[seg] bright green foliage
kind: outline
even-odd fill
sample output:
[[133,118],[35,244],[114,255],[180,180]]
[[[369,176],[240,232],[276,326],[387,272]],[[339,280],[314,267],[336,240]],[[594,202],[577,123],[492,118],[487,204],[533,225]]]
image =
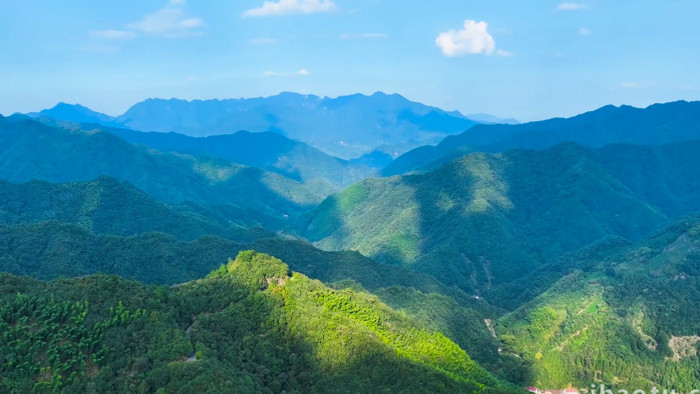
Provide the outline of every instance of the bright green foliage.
[[473,153],[453,161],[430,173],[367,180],[327,200],[298,220],[298,233],[326,250],[356,250],[381,262],[407,266],[430,274],[447,285],[455,285],[468,292],[479,293],[492,303],[506,307],[517,294],[506,289],[517,284],[522,277],[552,263],[564,255],[616,235],[636,242],[673,219],[700,209],[700,165],[697,159],[700,141],[652,148],[622,145],[611,146],[595,150],[568,143],[541,151],[514,150],[499,154]]
[[700,245],[697,217],[676,223],[638,246],[610,246],[605,257],[600,254],[588,268],[588,272],[577,271],[563,278],[541,295],[498,321],[497,331],[507,350],[520,356],[530,364],[532,373],[529,383],[544,387],[562,387],[571,383],[584,388],[592,382],[602,382],[620,388],[650,389],[654,387],[690,391],[700,385],[700,359],[697,355],[700,341],[700,315],[693,313],[700,301],[698,274],[694,269],[700,260],[700,256],[695,252]]
[[[400,312],[404,312],[427,327],[431,329],[444,334],[461,347],[478,363],[507,381],[515,382],[525,385],[528,381],[528,370],[521,360],[507,353],[501,353],[497,351],[501,344],[491,333],[488,328],[486,317],[498,315],[498,311],[492,310],[485,310],[480,313],[457,302],[453,298],[441,294],[429,293],[424,293],[411,288],[394,286],[379,290],[376,294],[386,303]],[[488,318],[488,324],[495,324],[492,320]],[[480,304],[487,304],[482,301],[475,301]],[[477,306],[472,303],[472,307]]]
[[[46,308],[38,308],[27,321],[32,324],[39,316],[51,316],[54,310],[67,311],[55,318],[67,327],[62,335],[84,332],[102,351],[98,359],[92,360],[92,353],[79,353],[78,361],[67,368],[60,364],[49,371],[69,371],[70,380],[50,380],[67,391],[195,392],[381,392],[385,391],[452,392],[516,392],[477,365],[461,348],[441,334],[426,328],[394,311],[370,294],[348,290],[333,290],[298,273],[290,274],[288,267],[278,259],[246,250],[204,279],[169,288],[143,285],[114,277],[96,276],[42,282],[6,275],[0,276],[0,299],[5,300],[18,292],[29,294],[18,298],[7,311],[26,310],[26,300],[36,303],[49,293],[56,294]],[[4,386],[20,391],[37,383],[35,376],[17,373],[4,378]],[[10,317],[0,336],[17,331],[31,333],[25,326],[11,326],[18,318]],[[11,352],[6,352],[12,363],[20,362]],[[86,341],[79,337],[71,340],[78,345]],[[53,320],[47,317],[43,320],[50,328]]]

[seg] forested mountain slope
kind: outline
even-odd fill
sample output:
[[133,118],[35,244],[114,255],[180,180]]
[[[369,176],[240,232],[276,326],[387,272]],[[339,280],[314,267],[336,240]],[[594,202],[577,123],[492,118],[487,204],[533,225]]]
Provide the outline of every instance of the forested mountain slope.
[[515,388],[500,381],[478,366],[462,349],[442,335],[424,327],[394,311],[369,294],[350,290],[333,290],[298,273],[290,273],[286,265],[272,257],[248,251],[201,280],[170,288],[145,285],[111,276],[93,276],[44,282],[3,274],[0,283],[0,332],[11,340],[0,343],[6,361],[0,365],[2,387],[8,391],[129,391],[154,392],[158,390],[210,392],[358,392],[381,391],[458,392],[517,392]]
[[557,387],[571,383],[582,388],[594,381],[648,390],[655,387],[688,392],[700,384],[700,359],[697,352],[700,339],[700,315],[694,312],[700,302],[700,218],[695,216],[674,223],[657,234],[635,245],[611,245],[601,249],[594,259],[578,262],[580,269],[566,275],[540,296],[499,320],[496,328],[499,338],[505,342],[507,351],[516,353],[531,365],[532,383],[542,387]]
[[47,126],[24,117],[0,118],[0,144],[4,147],[0,152],[0,178],[13,182],[24,182],[35,179],[58,183],[81,181],[90,181],[100,176],[106,175],[123,181],[127,181],[156,199],[171,204],[177,204],[190,201],[205,205],[227,204],[234,207],[240,221],[249,221],[248,212],[281,220],[285,216],[314,205],[330,192],[330,186],[322,184],[305,185],[281,175],[219,159],[210,158],[206,159],[173,153],[166,153],[132,145],[109,133],[79,131]]
[[94,234],[109,234],[129,236],[150,232],[161,232],[171,234],[181,240],[192,240],[207,234],[214,234],[242,242],[249,242],[257,238],[273,236],[273,233],[260,229],[246,229],[234,223],[228,222],[218,217],[209,217],[199,214],[196,206],[189,204],[185,206],[173,207],[157,201],[124,181],[120,182],[111,177],[103,176],[93,181],[53,184],[41,181],[33,181],[21,184],[15,184],[0,180],[0,223],[15,224],[35,223],[50,220],[75,224]]
[[543,151],[514,150],[499,154],[470,154],[427,174],[367,180],[329,198],[299,221],[298,232],[322,248],[331,250],[352,249],[384,262],[403,265],[432,274],[445,283],[458,285],[465,290],[479,292],[519,278],[557,257],[612,235],[638,240],[674,218],[700,209],[700,163],[697,159],[700,141],[652,147],[615,145],[595,150],[572,144],[563,144]]
[[379,169],[365,163],[340,159],[326,154],[304,143],[293,140],[275,132],[255,132],[239,131],[233,134],[228,134],[197,138],[175,133],[149,132],[142,132],[126,129],[104,128],[104,130],[120,137],[129,142],[145,145],[158,150],[168,152],[172,151],[197,156],[209,156],[223,159],[247,166],[259,167],[269,171],[279,173],[289,178],[305,183],[323,181],[331,183],[338,189],[366,178]]

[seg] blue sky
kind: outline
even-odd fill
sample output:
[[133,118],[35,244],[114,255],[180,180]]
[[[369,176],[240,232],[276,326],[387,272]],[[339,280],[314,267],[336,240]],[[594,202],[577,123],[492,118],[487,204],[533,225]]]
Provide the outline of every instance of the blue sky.
[[285,90],[327,96],[379,91],[402,94],[410,99],[465,113],[484,113],[527,120],[573,115],[608,104],[644,106],[657,102],[700,99],[700,0],[595,0],[567,1],[443,0],[437,1],[383,0],[189,0],[76,0],[70,1],[0,0],[0,113],[29,112],[52,106],[60,101],[82,104],[113,116],[123,113],[130,105],[149,97],[196,99],[269,96]]

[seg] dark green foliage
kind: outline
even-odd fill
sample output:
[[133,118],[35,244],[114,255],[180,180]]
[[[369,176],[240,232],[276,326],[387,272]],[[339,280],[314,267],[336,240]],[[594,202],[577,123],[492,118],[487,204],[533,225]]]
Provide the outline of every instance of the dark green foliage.
[[110,176],[121,181],[127,181],[157,200],[171,204],[179,204],[189,200],[202,205],[233,205],[239,216],[233,218],[245,223],[256,222],[244,215],[247,210],[254,210],[258,215],[282,220],[285,215],[295,213],[316,203],[329,194],[331,187],[318,183],[308,186],[283,176],[256,168],[242,166],[222,159],[200,158],[174,153],[165,153],[132,145],[109,133],[97,131],[92,132],[51,127],[20,116],[0,119],[0,144],[3,148],[0,152],[0,178],[13,182],[24,182],[35,179],[58,183],[82,181],[91,181],[100,176]]
[[126,182],[119,182],[112,178],[103,176],[91,182],[83,183],[52,184],[39,181],[34,181],[22,184],[14,184],[0,180],[0,221],[9,224],[22,224],[53,220],[77,225],[90,232],[97,234],[109,234],[129,236],[156,231],[173,235],[181,240],[192,240],[204,235],[213,234],[242,242],[249,242],[261,237],[271,236],[272,233],[257,229],[245,229],[222,218],[211,215],[202,208],[192,203],[176,208],[158,202]]
[[53,392],[86,378],[102,365],[110,349],[103,342],[103,332],[114,327],[121,327],[129,324],[145,315],[141,309],[132,314],[120,301],[116,307],[109,308],[109,317],[90,326],[85,322],[88,311],[88,301],[73,303],[67,301],[57,302],[52,293],[48,298],[31,296],[18,293],[13,300],[6,294],[1,294],[5,304],[0,308],[0,355],[0,390],[14,392]]
[[174,284],[202,277],[219,266],[221,262],[243,250],[251,248],[279,256],[289,262],[292,268],[314,278],[329,282],[333,282],[350,279],[371,290],[393,285],[411,286],[426,292],[443,293],[470,305],[469,297],[458,290],[447,288],[430,276],[404,268],[379,264],[355,252],[327,252],[319,250],[304,241],[282,238],[264,238],[251,243],[241,243],[214,236],[205,236],[190,242],[180,241],[170,235],[159,233],[149,233],[131,237],[122,237],[110,235],[94,235],[77,226],[50,221],[34,224],[10,226],[0,224],[0,271],[21,275],[27,275],[45,280],[63,276],[70,277],[100,272],[115,274],[149,283]]
[[[619,145],[593,150],[573,144],[565,144],[542,151],[513,150],[502,154],[473,153],[426,174],[367,180],[329,198],[299,220],[299,233],[323,248],[331,250],[353,249],[382,262],[402,265],[431,274],[444,283],[457,285],[466,291],[485,295],[493,288],[517,282],[521,277],[554,262],[560,256],[611,236],[637,240],[664,225],[670,219],[700,209],[700,166],[697,159],[700,143],[689,142],[653,148]],[[488,300],[505,306],[509,296]],[[496,291],[490,295],[501,297]]]
[[[514,392],[514,388],[505,385],[474,363],[463,350],[443,336],[403,317],[370,295],[349,290],[332,290],[299,274],[290,275],[288,267],[279,260],[247,250],[205,279],[169,288],[144,285],[109,276],[93,276],[44,282],[2,274],[0,278],[0,298],[4,302],[0,335],[33,335],[32,331],[13,323],[28,315],[26,321],[34,327],[51,329],[54,321],[62,344],[59,360],[79,360],[66,364],[62,361],[47,374],[25,373],[34,369],[13,369],[11,374],[3,374],[2,383],[6,390],[21,392],[36,386],[38,391],[51,391],[56,388],[67,391],[168,392],[349,392],[417,391],[424,392]],[[18,363],[23,356],[4,351],[4,363]],[[73,353],[89,344],[101,354],[92,361],[92,350]],[[70,379],[57,379],[54,371],[69,372]],[[12,340],[10,346],[24,346]]]

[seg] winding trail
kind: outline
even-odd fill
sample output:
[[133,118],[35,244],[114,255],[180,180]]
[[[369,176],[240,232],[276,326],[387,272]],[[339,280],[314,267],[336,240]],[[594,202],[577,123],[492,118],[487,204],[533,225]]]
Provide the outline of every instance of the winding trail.
[[192,348],[192,352],[188,357],[186,361],[188,362],[192,362],[197,361],[195,349],[191,339],[191,335],[190,332],[192,327],[194,323],[193,323],[186,329],[186,333],[187,337],[191,344]]

